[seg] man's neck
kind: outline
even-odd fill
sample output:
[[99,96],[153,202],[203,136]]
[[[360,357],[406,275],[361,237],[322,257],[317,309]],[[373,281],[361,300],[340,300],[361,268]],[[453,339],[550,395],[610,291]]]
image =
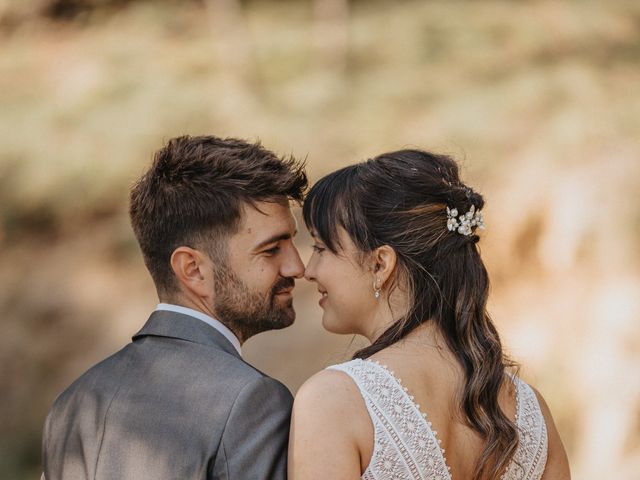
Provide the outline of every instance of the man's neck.
[[173,312],[194,317],[206,323],[224,335],[229,340],[239,353],[241,353],[241,341],[233,331],[216,318],[206,313],[187,306],[171,303],[166,303],[162,302],[157,305],[156,310],[159,311],[173,311]]

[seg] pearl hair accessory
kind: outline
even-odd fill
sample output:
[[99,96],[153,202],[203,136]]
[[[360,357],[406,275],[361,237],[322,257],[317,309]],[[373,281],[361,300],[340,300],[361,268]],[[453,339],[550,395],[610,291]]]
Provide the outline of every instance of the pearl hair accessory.
[[469,211],[458,217],[458,209],[446,207],[448,220],[447,221],[447,227],[449,231],[456,231],[462,235],[469,236],[473,234],[472,228],[476,226],[484,231],[485,227],[483,216],[479,209],[477,212],[473,204]]

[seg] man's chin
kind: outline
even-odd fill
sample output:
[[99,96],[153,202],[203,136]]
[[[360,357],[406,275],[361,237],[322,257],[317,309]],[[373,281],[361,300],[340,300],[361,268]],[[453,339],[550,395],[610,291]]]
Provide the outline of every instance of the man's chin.
[[279,314],[273,323],[273,329],[283,329],[288,327],[292,325],[295,321],[296,313],[293,307],[289,307],[280,310]]

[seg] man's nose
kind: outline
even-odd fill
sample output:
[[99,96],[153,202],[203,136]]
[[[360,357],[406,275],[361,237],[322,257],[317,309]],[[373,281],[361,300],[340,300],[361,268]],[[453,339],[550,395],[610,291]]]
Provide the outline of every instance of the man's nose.
[[295,246],[296,245],[291,245],[290,252],[284,265],[281,272],[283,277],[292,277],[297,279],[302,278],[305,272],[304,264],[301,259],[298,251]]

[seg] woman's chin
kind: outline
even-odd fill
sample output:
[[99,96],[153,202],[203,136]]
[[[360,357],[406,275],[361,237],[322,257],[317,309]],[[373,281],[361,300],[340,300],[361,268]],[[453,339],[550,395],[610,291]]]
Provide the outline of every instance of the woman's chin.
[[331,320],[327,315],[325,311],[322,317],[322,327],[327,331],[331,333],[336,333],[334,330],[334,326]]
[[342,322],[333,315],[329,314],[325,311],[322,317],[322,325],[324,329],[328,332],[336,334],[351,334],[356,333],[344,322]]

